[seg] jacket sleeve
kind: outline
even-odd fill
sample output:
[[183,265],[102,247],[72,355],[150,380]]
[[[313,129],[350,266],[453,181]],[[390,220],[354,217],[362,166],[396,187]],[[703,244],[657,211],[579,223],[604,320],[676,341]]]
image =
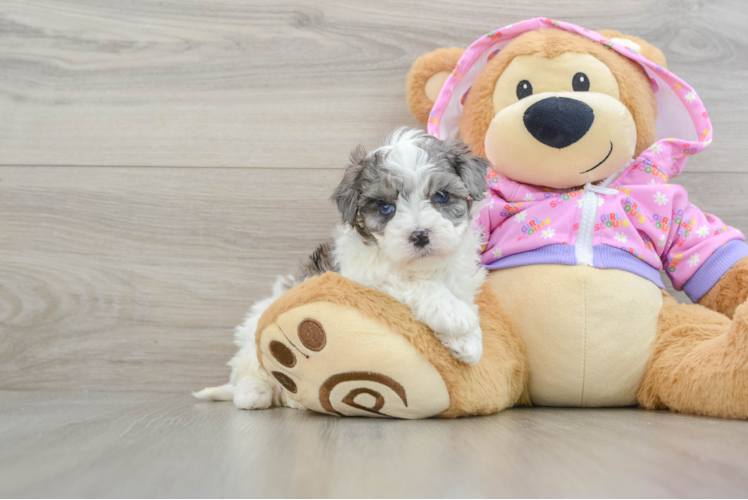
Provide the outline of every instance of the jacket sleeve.
[[489,197],[484,203],[477,217],[477,224],[482,227],[486,236],[490,235],[494,230],[508,218],[517,212],[511,209],[516,205],[506,201],[501,194],[491,190]]
[[492,232],[511,216],[516,214],[520,209],[523,204],[510,201],[511,197],[517,188],[517,184],[489,170],[488,183],[488,197],[483,203],[480,211],[476,220],[476,226],[481,227],[486,237],[489,237]]
[[748,254],[748,246],[743,235],[739,230],[725,225],[718,217],[705,213],[689,202],[686,190],[680,186],[672,186],[672,214],[665,250],[662,254],[662,260],[665,271],[671,279],[676,290],[684,290],[691,300],[696,302],[713,287],[732,266]]

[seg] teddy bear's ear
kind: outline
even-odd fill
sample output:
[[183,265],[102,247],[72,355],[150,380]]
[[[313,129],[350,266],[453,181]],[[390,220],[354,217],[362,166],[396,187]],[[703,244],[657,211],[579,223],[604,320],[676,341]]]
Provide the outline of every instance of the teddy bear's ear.
[[635,50],[651,61],[660,66],[666,69],[666,59],[663,53],[658,49],[643,39],[633,36],[622,34],[615,30],[598,30],[599,33],[614,43],[618,43]]
[[442,48],[422,56],[415,61],[407,77],[407,98],[410,111],[417,120],[423,124],[427,123],[430,111],[439,94],[439,93],[447,78],[457,64],[465,49],[454,48]]

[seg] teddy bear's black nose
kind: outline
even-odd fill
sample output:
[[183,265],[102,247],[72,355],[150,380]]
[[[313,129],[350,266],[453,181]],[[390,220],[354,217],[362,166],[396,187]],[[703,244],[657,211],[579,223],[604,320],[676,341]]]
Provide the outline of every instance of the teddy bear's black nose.
[[524,123],[526,128],[535,139],[542,143],[554,148],[564,148],[580,140],[590,128],[594,120],[594,113],[592,108],[584,102],[574,99],[562,97],[548,97],[533,104],[524,112]]

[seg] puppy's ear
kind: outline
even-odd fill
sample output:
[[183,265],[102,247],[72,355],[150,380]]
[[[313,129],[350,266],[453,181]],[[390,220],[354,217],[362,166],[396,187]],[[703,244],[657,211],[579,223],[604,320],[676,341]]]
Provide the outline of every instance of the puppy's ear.
[[618,31],[604,29],[597,31],[603,36],[607,38],[611,41],[628,47],[640,53],[646,58],[663,68],[667,68],[666,58],[662,52],[648,42],[638,37],[623,34]]
[[343,222],[357,228],[358,204],[361,188],[362,175],[361,174],[364,167],[364,163],[367,153],[363,146],[360,145],[351,152],[350,162],[345,171],[341,181],[334,191],[331,199],[336,204]]
[[426,124],[431,110],[448,76],[454,69],[464,52],[464,49],[454,47],[450,48],[443,48],[424,55],[415,61],[407,77],[407,101],[412,114],[421,124]]
[[447,151],[447,155],[458,175],[464,182],[471,197],[477,201],[482,200],[486,194],[486,188],[487,170],[491,163],[485,158],[473,154],[467,144],[459,140],[450,140],[446,141]]

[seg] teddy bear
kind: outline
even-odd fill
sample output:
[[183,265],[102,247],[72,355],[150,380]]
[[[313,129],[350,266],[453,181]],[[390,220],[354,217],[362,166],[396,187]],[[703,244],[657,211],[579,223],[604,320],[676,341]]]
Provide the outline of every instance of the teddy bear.
[[[418,58],[407,77],[407,99],[411,112],[436,138],[460,138],[491,162],[486,177],[489,196],[479,214],[478,227],[486,236],[480,260],[490,271],[478,300],[485,353],[478,364],[471,367],[452,358],[424,325],[415,321],[407,307],[388,296],[330,273],[310,279],[282,296],[261,317],[256,336],[260,361],[300,406],[331,415],[398,417],[402,418],[455,417],[493,413],[515,405],[594,407],[633,406],[729,418],[748,418],[748,251],[743,234],[690,203],[685,188],[668,182],[682,171],[689,156],[704,150],[712,140],[712,127],[703,104],[691,87],[667,69],[663,53],[642,39],[608,30],[596,32],[556,20],[537,17],[483,35],[467,49],[442,48]],[[660,270],[696,304],[680,304],[665,291]]]

